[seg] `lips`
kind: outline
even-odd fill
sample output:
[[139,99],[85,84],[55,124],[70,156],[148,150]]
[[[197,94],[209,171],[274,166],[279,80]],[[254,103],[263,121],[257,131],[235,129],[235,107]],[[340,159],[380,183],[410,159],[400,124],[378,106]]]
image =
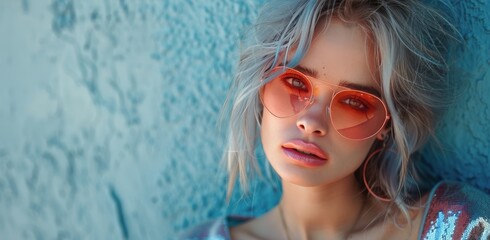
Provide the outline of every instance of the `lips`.
[[317,166],[325,164],[327,161],[327,155],[317,146],[315,144],[306,142],[298,139],[299,140],[293,140],[286,143],[282,145],[282,149],[286,156],[293,160],[300,162],[304,165],[311,166]]
[[304,153],[316,156],[319,158],[326,160],[327,158],[325,153],[317,146],[315,144],[306,142],[302,140],[292,140],[282,145],[283,148],[293,149],[298,151]]

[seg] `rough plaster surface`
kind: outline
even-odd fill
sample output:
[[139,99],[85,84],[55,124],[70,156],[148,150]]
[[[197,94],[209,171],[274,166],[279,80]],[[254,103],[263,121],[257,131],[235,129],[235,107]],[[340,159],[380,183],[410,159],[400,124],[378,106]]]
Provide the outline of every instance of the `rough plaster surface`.
[[[250,215],[260,214],[272,206],[280,195],[261,179],[252,183],[252,194],[243,198],[236,193],[228,208],[225,204],[226,174],[218,166],[223,143],[216,132],[218,112],[223,102],[238,57],[239,35],[253,20],[262,1],[180,1],[176,0],[148,1],[106,0],[102,1],[42,0],[2,0],[0,7],[0,239],[174,239],[180,231],[199,222],[229,212]],[[458,24],[466,42],[466,47],[453,50],[458,57],[455,71],[463,70],[461,81],[467,83],[467,89],[445,119],[439,134],[451,152],[446,159],[430,156],[424,160],[436,178],[462,180],[490,192],[490,126],[490,67],[490,6],[487,0],[455,1]]]
[[456,18],[456,25],[463,39],[462,45],[453,49],[452,54],[456,57],[450,76],[451,80],[458,86],[456,101],[449,110],[443,120],[438,135],[440,140],[443,144],[444,154],[428,154],[425,160],[434,176],[439,179],[457,180],[467,182],[490,193],[490,98],[488,92],[490,88],[490,1],[467,0],[463,1],[452,1]]

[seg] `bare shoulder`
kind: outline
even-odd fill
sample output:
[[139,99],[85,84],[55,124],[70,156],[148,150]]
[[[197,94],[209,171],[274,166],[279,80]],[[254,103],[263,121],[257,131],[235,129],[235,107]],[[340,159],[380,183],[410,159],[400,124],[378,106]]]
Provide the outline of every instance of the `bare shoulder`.
[[274,208],[268,212],[261,216],[253,219],[243,224],[238,225],[230,228],[230,234],[232,239],[248,240],[265,239],[277,239],[277,236],[271,234],[279,231],[274,231],[278,227],[275,223],[274,218],[277,210]]
[[414,204],[412,208],[409,210],[410,222],[408,222],[403,214],[399,214],[396,219],[397,225],[393,219],[386,223],[387,227],[383,239],[418,239],[419,233],[421,228],[423,224],[424,215],[428,204],[430,193],[425,193],[418,202]]
[[[418,239],[419,231],[421,227],[424,216],[427,203],[428,205],[429,194],[426,194],[421,197],[419,201],[413,205],[413,207],[408,210],[409,218],[408,222],[405,214],[399,213],[395,216],[378,217],[381,210],[375,210],[373,215],[367,215],[374,219],[378,219],[367,224],[361,224],[361,228],[348,238],[353,240],[362,239],[405,239],[409,240],[414,239]],[[374,210],[377,207],[373,207]]]

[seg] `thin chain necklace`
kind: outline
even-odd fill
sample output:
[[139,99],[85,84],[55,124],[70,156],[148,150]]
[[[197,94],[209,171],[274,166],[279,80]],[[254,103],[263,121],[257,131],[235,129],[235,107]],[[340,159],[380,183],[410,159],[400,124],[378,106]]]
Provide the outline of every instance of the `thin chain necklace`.
[[279,203],[278,206],[279,210],[279,214],[281,219],[282,226],[284,230],[285,234],[287,238],[287,240],[291,240],[289,235],[289,231],[283,215],[283,212],[281,203]]

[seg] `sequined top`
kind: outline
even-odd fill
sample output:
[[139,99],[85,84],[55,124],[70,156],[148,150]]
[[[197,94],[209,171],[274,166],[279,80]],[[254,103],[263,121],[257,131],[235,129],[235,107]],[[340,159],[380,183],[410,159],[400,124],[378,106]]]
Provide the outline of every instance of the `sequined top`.
[[425,210],[423,225],[419,234],[419,239],[429,240],[436,239],[460,239],[464,240],[471,239],[475,239],[490,240],[490,196],[478,190],[467,185],[452,182],[439,184],[432,190],[429,200],[430,204]]
[[[423,223],[420,229],[418,239],[429,240],[445,240],[456,239],[467,240],[471,239],[490,240],[490,196],[470,186],[454,182],[441,182],[432,189],[429,195],[429,203],[424,211]],[[187,231],[182,237],[182,239],[191,240],[231,240],[229,228],[244,223],[252,219],[251,217],[231,216],[226,216],[201,224]]]

